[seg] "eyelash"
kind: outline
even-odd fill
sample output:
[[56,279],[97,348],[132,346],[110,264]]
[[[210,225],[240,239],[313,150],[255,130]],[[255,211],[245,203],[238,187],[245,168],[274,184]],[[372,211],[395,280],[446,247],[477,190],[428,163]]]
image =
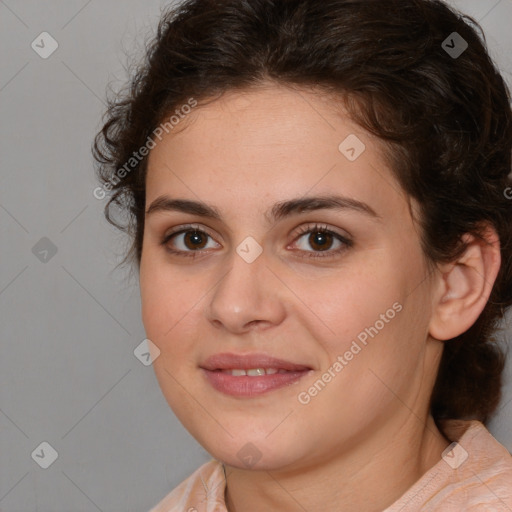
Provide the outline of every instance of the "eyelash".
[[[353,246],[352,240],[330,229],[326,225],[315,224],[311,226],[304,226],[300,228],[294,239],[294,243],[307,233],[319,233],[331,235],[343,244],[340,248],[333,250],[328,249],[324,251],[298,251],[308,253],[302,257],[310,258],[328,258],[333,257]],[[200,227],[195,225],[185,225],[179,230],[166,234],[161,241],[161,245],[165,247],[168,252],[176,256],[195,258],[201,255],[205,251],[201,250],[191,251],[186,251],[171,249],[168,245],[171,239],[180,234],[191,232],[191,231],[206,235],[211,238],[213,238],[209,233]]]

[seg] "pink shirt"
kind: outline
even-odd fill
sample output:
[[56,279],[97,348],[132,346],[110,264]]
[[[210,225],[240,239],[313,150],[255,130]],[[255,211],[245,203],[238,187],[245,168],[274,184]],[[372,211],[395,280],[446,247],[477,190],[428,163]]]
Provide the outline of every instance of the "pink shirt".
[[[428,471],[394,503],[382,512],[390,512],[512,512],[512,456],[489,432],[480,421],[449,420],[443,423],[443,429],[447,437],[454,442],[445,451],[441,460]],[[224,497],[226,483],[222,464],[215,459],[202,466],[179,485],[149,512],[227,512]]]

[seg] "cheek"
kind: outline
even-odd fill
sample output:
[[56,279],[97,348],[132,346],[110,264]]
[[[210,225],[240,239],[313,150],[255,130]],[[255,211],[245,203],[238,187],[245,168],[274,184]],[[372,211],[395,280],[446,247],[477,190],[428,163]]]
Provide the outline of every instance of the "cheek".
[[324,363],[328,367],[336,361],[338,356],[346,356],[347,364],[363,369],[382,366],[389,372],[405,363],[410,358],[416,358],[426,335],[429,315],[427,298],[428,290],[418,285],[426,273],[419,258],[414,258],[412,250],[405,262],[403,256],[392,251],[381,251],[377,254],[370,254],[361,265],[350,266],[315,286],[303,283],[302,288],[297,288],[297,295],[308,298],[308,303],[315,315],[308,314],[308,331],[318,333],[317,341],[322,344],[327,357]]
[[151,340],[158,348],[160,352],[152,365],[164,395],[169,405],[173,410],[182,403],[183,391],[179,383],[185,381],[186,376],[193,370],[193,359],[188,356],[196,338],[194,330],[194,317],[193,310],[204,293],[193,286],[185,286],[184,280],[179,278],[179,272],[162,263],[157,256],[147,253],[142,257],[140,269],[140,284],[142,315],[142,320],[147,338]]
[[395,318],[400,307],[397,303],[403,298],[405,287],[402,276],[393,275],[393,270],[383,259],[376,258],[377,262],[371,260],[357,268],[348,266],[335,274],[319,281],[314,286],[309,282],[297,283],[296,291],[298,296],[306,298],[305,302],[315,314],[307,316],[319,325],[325,341],[332,350],[342,350],[361,333],[360,339],[364,339],[365,329],[373,328],[377,324],[378,331],[383,331]]
[[200,287],[194,286],[190,279],[183,279],[178,268],[174,268],[162,261],[162,258],[147,251],[141,259],[139,284],[141,296],[142,319],[148,338],[154,337],[155,341],[161,341],[170,336],[175,327],[193,308],[198,302],[203,294]]
[[143,253],[140,267],[139,280],[141,299],[142,319],[147,335],[152,341],[156,341],[156,334],[162,330],[163,325],[163,312],[166,306],[166,298],[165,287],[162,286],[157,277],[160,273],[158,267],[153,263],[148,255]]
[[174,378],[181,382],[188,381],[196,370],[196,360],[195,353],[204,333],[201,329],[202,323],[200,316],[206,300],[205,293],[211,286],[199,278],[199,273],[196,277],[184,276],[178,267],[173,267],[161,261],[158,255],[152,256],[148,254],[148,258],[141,260],[140,281],[142,320],[146,335],[158,348],[160,353],[152,365],[169,404],[174,409],[175,401],[180,402],[181,390]]

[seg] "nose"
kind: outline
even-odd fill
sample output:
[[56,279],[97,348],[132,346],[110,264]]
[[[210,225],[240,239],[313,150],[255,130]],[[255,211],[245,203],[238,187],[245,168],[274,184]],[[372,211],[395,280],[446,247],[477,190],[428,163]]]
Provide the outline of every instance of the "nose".
[[268,267],[268,259],[264,251],[256,260],[249,262],[243,259],[237,252],[234,251],[229,261],[230,266],[210,296],[205,312],[208,319],[214,326],[236,334],[242,334],[252,329],[263,329],[280,324],[286,316],[285,306],[284,287]]

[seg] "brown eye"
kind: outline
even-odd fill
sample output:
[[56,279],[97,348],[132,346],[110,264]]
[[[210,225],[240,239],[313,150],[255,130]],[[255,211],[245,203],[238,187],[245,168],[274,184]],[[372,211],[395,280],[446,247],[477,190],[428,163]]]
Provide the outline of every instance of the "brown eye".
[[325,232],[321,231],[311,232],[308,238],[308,242],[313,249],[320,251],[328,250],[332,246],[334,238],[330,233]]
[[324,226],[315,225],[307,227],[301,229],[299,235],[293,244],[307,257],[333,257],[354,246],[352,240]]
[[204,248],[207,242],[208,235],[199,231],[189,231],[184,234],[184,243],[187,248],[192,250]]
[[161,242],[169,252],[177,254],[192,255],[189,253],[198,253],[205,249],[220,248],[219,244],[215,242],[211,235],[202,230],[195,228],[188,228],[166,235]]

